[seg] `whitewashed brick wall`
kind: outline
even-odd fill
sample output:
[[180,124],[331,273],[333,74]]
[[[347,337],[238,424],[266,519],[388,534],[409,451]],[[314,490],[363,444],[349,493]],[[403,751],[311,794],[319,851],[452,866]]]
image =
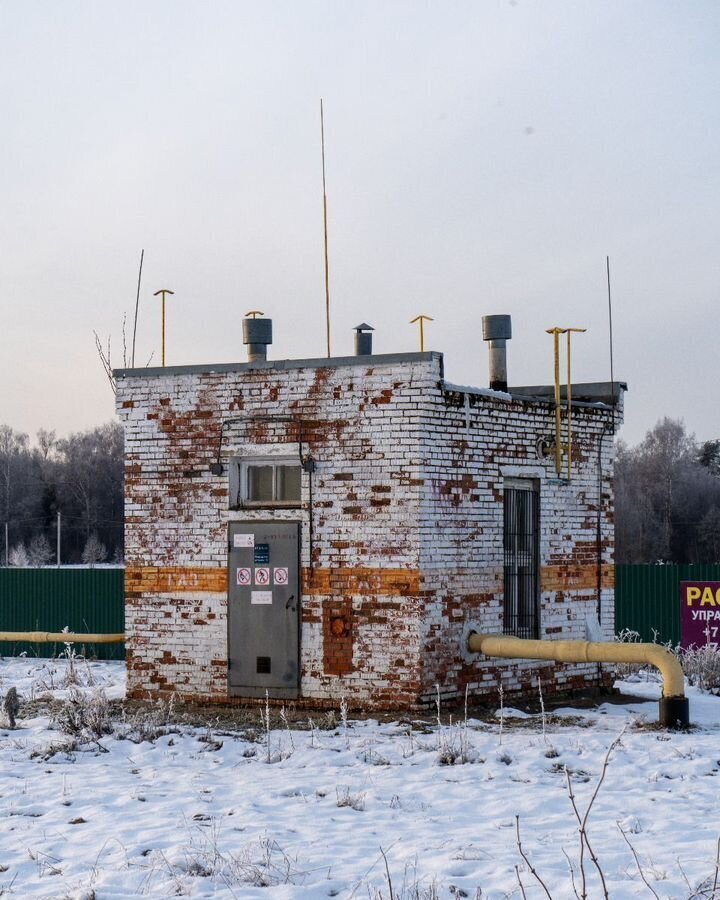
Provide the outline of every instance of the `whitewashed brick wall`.
[[[598,502],[597,441],[611,419],[607,408],[575,408],[576,458],[571,484],[555,483],[553,460],[537,459],[537,438],[551,436],[553,423],[551,405],[443,389],[441,354],[431,353],[384,361],[380,358],[284,368],[238,366],[235,370],[156,374],[142,369],[118,379],[118,411],[125,425],[128,687],[135,696],[171,692],[217,700],[227,697],[227,528],[230,521],[268,518],[269,510],[229,510],[227,474],[213,477],[208,470],[216,456],[222,419],[289,414],[303,420],[303,452],[313,456],[313,554],[309,544],[309,475],[303,474],[303,510],[273,510],[275,518],[302,522],[301,557],[304,575],[301,640],[302,696],[309,701],[335,703],[341,694],[359,706],[409,706],[430,699],[439,683],[444,695],[494,693],[501,673],[507,690],[529,690],[532,673],[541,669],[550,689],[597,679],[597,668],[478,660],[468,665],[459,649],[464,621],[473,619],[490,631],[502,630],[502,489],[505,476],[526,475],[539,478],[541,502],[541,567],[564,572],[569,588],[543,592],[541,628],[546,637],[585,637],[585,614],[595,612],[595,512]],[[222,457],[298,451],[298,430],[289,423],[241,422],[226,428]],[[604,564],[612,563],[612,439],[603,440],[602,540]],[[329,614],[348,618],[350,639],[335,643],[328,629]],[[610,585],[603,591],[602,616],[606,636],[612,635],[613,593]]]

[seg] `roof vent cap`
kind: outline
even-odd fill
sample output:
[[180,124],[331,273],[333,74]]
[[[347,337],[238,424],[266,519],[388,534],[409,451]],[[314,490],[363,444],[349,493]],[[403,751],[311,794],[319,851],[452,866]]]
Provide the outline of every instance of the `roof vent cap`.
[[272,344],[272,319],[257,318],[264,315],[262,311],[255,310],[247,313],[243,321],[243,342],[247,347],[248,363],[267,361],[267,346]]
[[482,317],[483,340],[487,341],[500,340],[507,340],[512,338],[512,333],[511,316],[506,314],[490,315]]
[[362,323],[354,328],[355,336],[355,356],[372,355],[372,333],[375,329],[367,323]]
[[511,316],[506,314],[484,316],[482,320],[483,339],[489,343],[489,385],[491,389],[506,392],[508,387],[507,372],[507,364],[506,343],[512,336]]

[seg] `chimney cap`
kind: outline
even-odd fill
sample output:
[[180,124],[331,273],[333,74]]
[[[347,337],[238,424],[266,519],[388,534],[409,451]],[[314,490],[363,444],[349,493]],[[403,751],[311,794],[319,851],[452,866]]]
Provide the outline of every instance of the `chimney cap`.
[[483,336],[483,341],[507,340],[512,338],[511,316],[508,314],[493,315],[483,316],[482,320]]
[[355,326],[353,330],[359,333],[371,331],[375,330],[372,326],[366,323],[361,323],[359,326]]
[[243,343],[248,347],[248,363],[263,361],[267,360],[267,346],[273,343],[272,328],[272,318],[255,318],[247,317],[242,320]]

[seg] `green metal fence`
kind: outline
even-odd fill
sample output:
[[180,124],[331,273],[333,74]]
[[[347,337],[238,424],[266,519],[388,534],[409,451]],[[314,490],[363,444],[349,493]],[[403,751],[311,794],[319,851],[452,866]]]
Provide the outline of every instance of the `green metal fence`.
[[671,642],[676,645],[680,640],[680,609],[679,586],[681,581],[720,581],[720,565],[618,565],[615,569],[615,603],[616,633],[627,627],[638,632],[643,640],[648,641]]
[[[124,633],[124,569],[84,568],[0,568],[0,631],[36,631],[59,632],[67,625],[72,633]],[[16,656],[25,651],[29,656],[52,657],[65,650],[64,644],[38,644],[0,641],[0,655]],[[102,659],[123,659],[125,654],[124,644],[75,644],[76,651],[86,656]]]
[[[101,633],[124,632],[124,569],[59,568],[0,568],[0,631],[60,631],[67,625],[72,632]],[[720,581],[720,565],[617,565],[615,573],[615,601],[616,633],[627,627],[640,633],[642,640],[678,643],[680,639],[679,585],[681,581]],[[53,657],[64,649],[64,645],[0,642],[0,655],[16,656],[22,652],[38,657]],[[86,656],[107,659],[124,659],[124,644],[112,645],[75,645]]]

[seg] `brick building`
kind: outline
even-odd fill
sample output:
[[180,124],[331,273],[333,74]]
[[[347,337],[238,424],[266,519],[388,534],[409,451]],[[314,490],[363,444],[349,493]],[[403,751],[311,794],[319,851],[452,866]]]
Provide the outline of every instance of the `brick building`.
[[553,452],[555,411],[551,388],[474,389],[445,382],[442,353],[432,352],[281,361],[264,361],[263,346],[249,342],[252,363],[117,370],[117,409],[125,428],[126,608],[128,695],[141,697],[175,693],[189,698],[220,701],[233,697],[295,698],[312,704],[337,703],[340,697],[365,708],[416,707],[433,699],[438,684],[445,697],[495,695],[499,677],[508,693],[529,690],[539,670],[547,690],[597,683],[599,666],[474,659],[464,650],[468,629],[550,639],[586,637],[587,624],[599,621],[603,640],[613,636],[613,434],[622,417],[623,384],[573,385],[572,480],[557,476]]

